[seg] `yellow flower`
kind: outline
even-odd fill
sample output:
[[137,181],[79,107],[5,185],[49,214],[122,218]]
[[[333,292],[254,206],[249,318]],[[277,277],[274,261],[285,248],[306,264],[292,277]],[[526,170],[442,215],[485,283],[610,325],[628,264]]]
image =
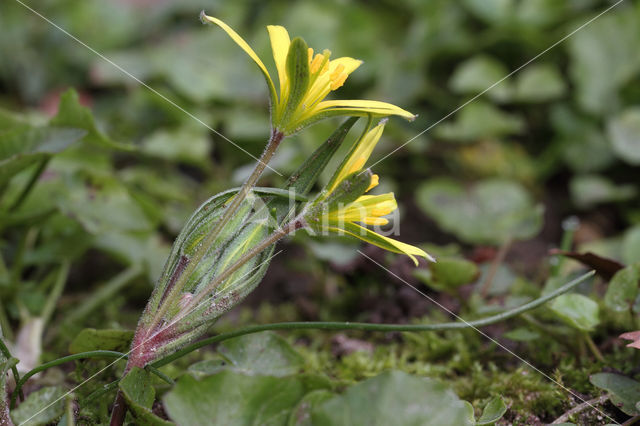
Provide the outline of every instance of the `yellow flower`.
[[201,14],[202,21],[215,24],[222,28],[251,58],[257,64],[264,76],[268,86],[272,108],[272,121],[273,127],[287,135],[297,132],[304,127],[324,118],[332,116],[376,116],[380,117],[397,115],[413,121],[415,115],[396,106],[385,102],[366,100],[324,100],[329,93],[340,88],[351,73],[361,65],[361,61],[348,57],[330,59],[331,54],[329,50],[314,54],[313,48],[308,48],[302,39],[296,38],[292,42],[285,27],[271,25],[267,27],[270,38],[274,61],[277,69],[279,88],[278,92],[265,65],[245,40],[226,24],[217,18]]
[[361,225],[383,226],[389,223],[388,219],[384,217],[395,211],[398,207],[393,193],[387,193],[379,195],[361,195],[353,201],[345,205],[330,201],[333,195],[337,193],[336,188],[342,190],[345,182],[359,175],[368,176],[370,180],[362,188],[367,192],[378,185],[378,175],[372,174],[363,168],[383,132],[386,120],[383,120],[380,124],[365,133],[339,168],[323,193],[314,204],[319,207],[323,205],[327,208],[317,210],[312,208],[310,212],[321,211],[318,215],[310,214],[306,219],[309,226],[315,231],[327,231],[350,235],[390,251],[407,255],[418,265],[417,256],[423,257],[428,260],[435,261],[435,259],[419,248],[379,234]]

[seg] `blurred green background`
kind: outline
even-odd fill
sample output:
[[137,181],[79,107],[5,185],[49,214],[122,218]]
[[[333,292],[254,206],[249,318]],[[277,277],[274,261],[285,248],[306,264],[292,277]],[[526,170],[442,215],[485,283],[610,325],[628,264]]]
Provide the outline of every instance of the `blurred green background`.
[[[433,128],[429,127],[612,5],[612,0],[494,0],[302,1],[44,0],[27,4],[88,46],[84,46],[14,0],[0,4],[0,137],[10,138],[12,129],[31,130],[46,124],[83,128],[85,133],[37,136],[30,152],[55,152],[30,194],[22,200],[20,194],[34,172],[28,168],[10,178],[3,175],[2,250],[11,277],[0,284],[6,324],[14,325],[44,309],[48,293],[47,274],[64,260],[72,263],[71,276],[56,318],[73,315],[77,303],[125,268],[142,267],[144,274],[129,291],[110,294],[109,303],[92,308],[98,315],[77,314],[69,331],[88,327],[132,328],[175,236],[192,211],[210,195],[239,184],[254,166],[251,157],[197,121],[202,121],[257,157],[269,133],[267,90],[255,65],[220,29],[198,22],[200,9],[225,21],[243,36],[273,70],[266,24],[281,24],[316,50],[329,48],[335,56],[351,56],[365,61],[334,97],[388,101],[419,115],[412,124],[393,118],[372,158],[374,162],[411,139],[410,143],[374,167],[381,178],[381,191],[395,190],[402,214],[399,240],[421,245],[446,261],[442,267],[412,269],[409,260],[367,246],[364,251],[413,284],[426,284],[446,306],[475,313],[492,310],[482,302],[466,304],[459,298],[478,293],[482,274],[503,248],[507,260],[499,269],[488,294],[514,304],[536,293],[545,282],[550,287],[548,249],[558,246],[566,227],[575,226],[574,245],[628,263],[640,261],[640,179],[640,2],[626,0]],[[244,307],[228,317],[229,322],[307,319],[403,322],[431,313],[430,303],[357,254],[358,242],[341,239],[314,239],[297,236],[274,261],[265,281]],[[279,186],[340,122],[328,119],[285,141],[272,164],[284,177],[266,172],[262,186]],[[175,103],[178,108],[108,62],[113,62]],[[66,335],[47,350],[63,349],[74,334]]]

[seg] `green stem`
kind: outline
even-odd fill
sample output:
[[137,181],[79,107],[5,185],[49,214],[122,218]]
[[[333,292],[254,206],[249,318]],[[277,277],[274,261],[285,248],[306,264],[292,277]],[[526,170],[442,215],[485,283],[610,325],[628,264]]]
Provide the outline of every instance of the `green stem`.
[[[564,230],[561,241],[560,248],[563,251],[570,251],[573,242],[573,238],[576,230],[579,224],[578,219],[574,217],[569,217],[562,222],[562,226]],[[555,255],[555,262],[552,266],[550,272],[550,276],[555,277],[559,276],[560,272],[565,260],[565,257],[561,255]]]
[[57,278],[51,291],[46,301],[46,303],[41,313],[41,317],[45,325],[47,324],[55,309],[57,303],[64,289],[68,277],[70,266],[69,261],[64,261],[61,266],[59,272],[58,270]]
[[159,308],[151,322],[148,328],[152,328],[159,323],[167,310],[172,304],[168,302],[181,293],[187,279],[193,272],[226,225],[236,212],[251,190],[254,186],[275,153],[280,143],[284,137],[284,134],[274,129],[263,153],[251,174],[234,197],[215,226],[205,237],[202,242],[198,247],[181,275],[165,298],[165,302]]
[[47,341],[49,341],[57,335],[59,331],[69,327],[73,324],[79,323],[81,319],[97,308],[103,305],[135,278],[141,274],[143,270],[139,265],[134,265],[129,267],[111,279],[97,290],[74,311],[68,314],[63,321],[60,327],[47,336]]
[[87,405],[99,399],[104,395],[113,390],[117,388],[119,383],[122,379],[118,379],[110,383],[101,387],[90,394],[82,401],[82,405]]
[[298,218],[293,220],[286,225],[281,227],[247,252],[239,259],[227,268],[219,275],[208,284],[206,288],[198,292],[172,321],[166,327],[171,326],[192,311],[192,308],[198,306],[202,299],[210,296],[215,289],[241,267],[264,250],[284,237],[303,226],[303,222]]
[[10,322],[3,305],[1,300],[0,303],[0,337],[4,336],[7,339],[11,341],[14,339],[13,332],[11,328]]
[[165,365],[187,354],[207,345],[220,342],[228,339],[254,333],[271,330],[317,329],[328,330],[358,330],[387,332],[391,331],[404,332],[437,331],[480,327],[500,322],[516,316],[540,306],[558,296],[567,292],[594,275],[596,271],[590,271],[548,294],[530,302],[496,315],[472,321],[463,321],[435,324],[383,324],[336,322],[290,322],[248,326],[240,329],[208,338],[192,344],[170,355],[151,364],[157,368]]
[[30,192],[37,181],[44,171],[49,161],[50,157],[48,157],[41,160],[37,167],[24,188],[11,206],[8,210],[12,212],[18,209],[18,208],[27,197]]
[[97,351],[92,351],[75,354],[60,358],[43,364],[27,372],[17,383],[11,398],[11,407],[15,407],[16,397],[16,391],[19,391],[29,378],[38,373],[45,370],[65,363],[71,361],[90,358],[106,358],[127,359],[127,355],[116,351],[96,350]]
[[74,399],[72,395],[68,395],[70,396],[67,396],[66,405],[66,426],[75,426],[74,407]]
[[[19,390],[22,400],[22,386],[34,375],[45,370],[71,361],[93,358],[114,358],[117,360],[123,359],[124,360],[128,359],[128,354],[115,351],[103,350],[95,350],[71,355],[54,360],[41,365],[33,369],[20,378],[16,370],[14,373],[16,377],[16,386],[11,399],[11,407],[15,406],[17,393]],[[157,367],[147,366],[148,371],[154,374],[164,381],[170,384],[176,383],[169,377],[157,369]],[[4,353],[6,348],[0,340],[0,349]]]
[[601,352],[588,333],[583,333],[584,338],[587,345],[597,360],[605,364],[605,360]]
[[[10,352],[2,339],[0,339],[0,351],[7,360],[11,359],[12,357]],[[11,367],[11,368],[16,384],[20,382],[20,376],[18,371],[15,365]],[[21,400],[24,400],[24,396],[21,389],[19,393]],[[17,395],[16,391],[18,390],[17,386],[15,391],[14,389],[14,394]]]
[[175,381],[171,378],[156,368],[150,365],[144,366],[145,370],[146,370],[154,374],[164,381],[168,384],[170,385],[174,385]]

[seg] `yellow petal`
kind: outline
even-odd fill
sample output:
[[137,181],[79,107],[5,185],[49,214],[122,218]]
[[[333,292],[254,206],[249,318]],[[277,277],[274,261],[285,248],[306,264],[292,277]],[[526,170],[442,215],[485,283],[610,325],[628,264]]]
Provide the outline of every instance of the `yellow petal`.
[[389,220],[385,218],[375,217],[367,217],[362,220],[362,224],[363,223],[367,225],[371,225],[376,226],[374,225],[383,226],[389,224]]
[[266,67],[255,52],[241,36],[237,34],[234,30],[221,20],[217,18],[206,15],[204,13],[200,15],[203,20],[217,25],[225,31],[232,39],[238,45],[251,57],[261,70],[269,87],[271,98],[272,96],[272,101],[277,101],[275,87]]
[[331,100],[319,102],[314,109],[313,114],[328,111],[334,111],[342,109],[348,111],[361,112],[363,115],[370,114],[381,116],[389,116],[393,115],[400,116],[410,121],[414,120],[416,116],[411,113],[392,104],[378,101],[362,100]]
[[332,211],[327,214],[328,221],[332,223],[359,222],[363,222],[365,218],[380,216],[384,216],[392,212],[398,208],[393,193],[372,196],[361,196],[355,201],[342,208]]
[[343,67],[342,71],[348,75],[357,69],[363,62],[360,60],[348,57],[342,57],[330,61],[329,66],[329,74],[333,73],[337,67],[341,65]]
[[384,129],[385,121],[370,130],[361,138],[356,147],[350,154],[348,158],[342,163],[339,170],[334,176],[328,188],[329,193],[333,191],[347,176],[362,169],[363,166],[369,158],[372,152],[381,136]]
[[379,177],[377,174],[373,174],[371,177],[371,182],[369,186],[365,192],[369,192],[369,191],[379,185]]
[[269,25],[267,28],[270,38],[273,55],[276,67],[278,72],[280,92],[281,100],[283,95],[285,87],[287,83],[286,64],[286,60],[290,44],[290,37],[285,27]]
[[356,224],[350,223],[343,228],[333,227],[329,227],[328,230],[342,234],[347,234],[382,248],[386,250],[402,254],[405,254],[413,260],[416,266],[418,266],[418,262],[416,256],[422,257],[430,261],[435,262],[434,258],[419,248],[376,233],[366,228]]

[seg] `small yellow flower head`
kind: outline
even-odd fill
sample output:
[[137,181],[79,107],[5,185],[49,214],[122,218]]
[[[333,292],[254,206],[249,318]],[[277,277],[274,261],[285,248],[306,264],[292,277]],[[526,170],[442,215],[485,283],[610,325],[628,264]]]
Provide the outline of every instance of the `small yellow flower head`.
[[331,52],[325,49],[322,53],[316,53],[300,38],[291,40],[287,31],[283,26],[267,26],[271,42],[273,56],[277,71],[279,86],[277,91],[272,78],[263,62],[248,44],[229,26],[217,18],[208,16],[202,12],[201,19],[205,22],[209,22],[219,26],[248,54],[259,67],[265,78],[269,90],[272,107],[272,127],[286,135],[292,134],[317,121],[330,116],[376,116],[381,117],[397,115],[413,121],[415,115],[389,103],[366,100],[325,100],[329,93],[342,87],[349,75],[361,65],[361,61],[349,57],[331,58]]
[[420,248],[383,236],[361,225],[382,226],[389,224],[389,220],[385,217],[394,212],[398,207],[393,193],[388,193],[377,195],[362,195],[378,185],[379,177],[364,168],[384,129],[387,120],[384,120],[364,134],[338,169],[324,191],[313,203],[305,219],[309,227],[316,232],[326,231],[350,235],[390,251],[408,255],[417,266],[418,262],[416,256],[423,257],[428,260],[436,261]]

